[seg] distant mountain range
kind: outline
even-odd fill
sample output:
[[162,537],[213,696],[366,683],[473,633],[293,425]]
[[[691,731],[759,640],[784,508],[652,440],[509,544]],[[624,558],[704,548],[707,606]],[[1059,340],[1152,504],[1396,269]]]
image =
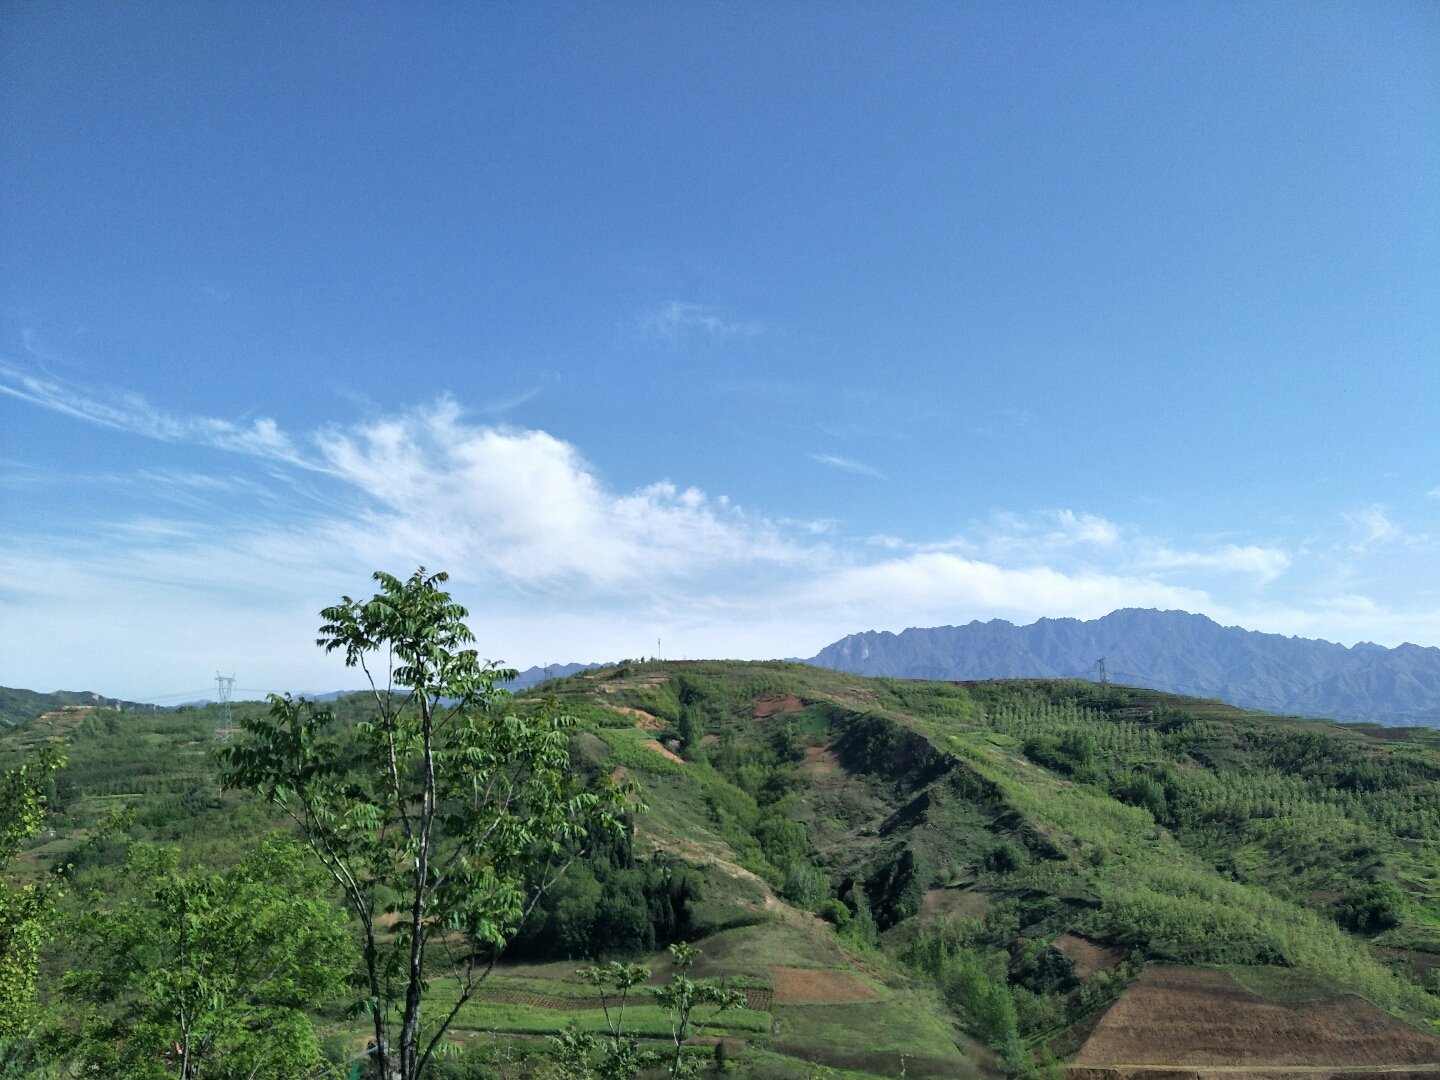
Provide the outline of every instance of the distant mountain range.
[[[1440,727],[1440,648],[1403,644],[1392,649],[1366,642],[1349,647],[1330,642],[1224,627],[1204,615],[1149,609],[1121,609],[1096,620],[1042,619],[1022,627],[1003,620],[891,632],[869,630],[842,638],[803,663],[864,675],[912,679],[1099,678],[1102,658],[1109,681],[1185,695],[1217,698],[1234,705],[1284,714],[1386,724]],[[101,704],[151,708],[86,692],[38,693],[0,688],[0,726],[67,704]],[[505,687],[515,692],[603,664],[568,663],[527,668]],[[303,694],[312,701],[330,700],[356,691]]]
[[1222,626],[1204,615],[1148,609],[1123,609],[1091,621],[1043,618],[1025,627],[999,620],[892,633],[871,631],[849,635],[823,649],[807,663],[858,674],[902,678],[959,680],[1016,677],[1098,677],[1101,658],[1110,681],[1193,696],[1214,697],[1239,706],[1287,714],[1397,725],[1440,726],[1440,649],[1406,644],[1391,649],[1366,642],[1351,646]]

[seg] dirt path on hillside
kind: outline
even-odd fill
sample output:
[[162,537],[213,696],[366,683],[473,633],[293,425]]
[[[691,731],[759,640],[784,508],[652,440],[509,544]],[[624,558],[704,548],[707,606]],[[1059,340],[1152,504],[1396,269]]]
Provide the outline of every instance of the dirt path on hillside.
[[648,749],[674,762],[682,765],[686,764],[685,760],[677,754],[663,746],[656,739],[651,739],[645,741],[642,745]]

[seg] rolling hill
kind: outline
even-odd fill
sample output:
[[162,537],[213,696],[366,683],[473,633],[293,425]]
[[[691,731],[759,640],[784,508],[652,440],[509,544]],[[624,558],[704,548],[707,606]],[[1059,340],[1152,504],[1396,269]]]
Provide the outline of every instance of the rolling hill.
[[[720,1040],[737,1078],[976,1077],[1067,1069],[1075,1080],[1209,1066],[1382,1073],[1440,1063],[1440,732],[1290,719],[1152,691],[1061,680],[1007,680],[962,684],[869,678],[790,663],[646,663],[585,670],[541,687],[578,720],[569,745],[574,769],[637,781],[645,803],[623,848],[593,852],[569,871],[459,1023],[452,1077],[493,1075],[526,1076],[560,1027],[603,1025],[594,991],[574,974],[586,957],[638,957],[663,976],[667,941],[692,940],[703,950],[696,974],[742,991],[745,1008],[705,1018],[694,1053],[708,1058]],[[132,713],[75,705],[25,720],[0,737],[0,768],[47,736],[65,738],[71,763],[57,778],[48,826],[22,858],[24,874],[69,863],[78,883],[101,896],[123,846],[113,812],[130,840],[178,842],[189,859],[222,865],[278,821],[264,804],[215,785],[212,708]],[[652,1005],[632,1012],[637,1036],[664,1039],[667,1019]],[[338,1056],[358,1035],[337,1012],[320,1018]],[[364,716],[363,698],[336,702],[341,718]],[[49,961],[58,974],[69,962],[64,940]],[[235,703],[237,721],[264,706]]]

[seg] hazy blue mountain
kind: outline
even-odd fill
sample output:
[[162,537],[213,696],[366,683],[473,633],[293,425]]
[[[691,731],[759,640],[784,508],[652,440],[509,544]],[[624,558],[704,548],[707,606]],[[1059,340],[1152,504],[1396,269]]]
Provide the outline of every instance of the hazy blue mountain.
[[562,678],[593,667],[602,666],[598,664],[570,663],[550,665],[543,667],[535,666],[521,671],[516,679],[503,685],[512,692],[529,688],[553,678]]
[[1440,649],[1406,644],[1391,649],[1368,643],[1347,647],[1329,642],[1223,627],[1204,615],[1147,609],[1124,609],[1095,620],[1043,619],[1024,627],[1002,620],[892,632],[855,633],[822,649],[809,663],[860,674],[923,679],[974,679],[1016,677],[1098,677],[1097,661],[1103,658],[1110,681],[1197,696],[1215,697],[1236,705],[1284,713],[1405,725],[1440,726]]

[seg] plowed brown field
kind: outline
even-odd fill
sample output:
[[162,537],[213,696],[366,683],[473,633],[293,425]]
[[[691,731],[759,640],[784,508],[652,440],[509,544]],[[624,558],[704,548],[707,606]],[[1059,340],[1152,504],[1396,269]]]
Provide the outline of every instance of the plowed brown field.
[[1242,1074],[1248,1078],[1384,1075],[1393,1080],[1402,1075],[1440,1075],[1440,1040],[1415,1030],[1360,998],[1352,995],[1303,1005],[1284,1005],[1262,1000],[1217,970],[1178,967],[1152,967],[1107,1010],[1066,1070],[1070,1080],[1138,1080],[1150,1076],[1173,1080],[1186,1076]]
[[781,1004],[829,1004],[867,1001],[877,998],[876,991],[856,976],[847,972],[821,969],[806,969],[776,966],[771,969],[774,981],[774,1002]]

